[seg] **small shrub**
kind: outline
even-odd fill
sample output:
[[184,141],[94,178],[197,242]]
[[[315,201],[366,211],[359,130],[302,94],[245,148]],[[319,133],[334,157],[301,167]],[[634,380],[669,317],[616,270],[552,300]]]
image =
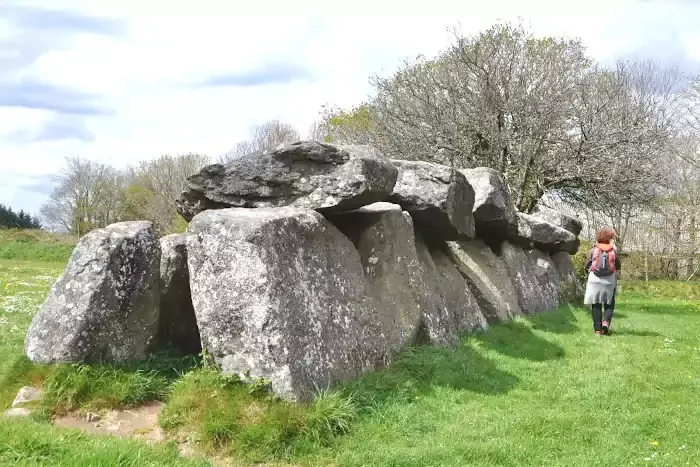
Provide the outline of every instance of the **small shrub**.
[[310,407],[308,414],[308,422],[304,431],[307,436],[316,443],[321,444],[325,444],[331,441],[335,436],[347,434],[350,430],[351,425],[358,415],[358,408],[352,394],[345,396],[338,392],[325,390],[320,392]]
[[577,276],[584,284],[587,279],[585,268],[585,263],[592,248],[593,248],[593,244],[589,240],[582,239],[580,247],[576,254],[572,257],[574,264]]

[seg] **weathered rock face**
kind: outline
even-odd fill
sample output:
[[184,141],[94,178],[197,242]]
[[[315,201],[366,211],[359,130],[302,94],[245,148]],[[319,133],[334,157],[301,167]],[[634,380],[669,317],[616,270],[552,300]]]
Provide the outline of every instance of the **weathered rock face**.
[[493,323],[509,319],[522,314],[518,301],[518,296],[513,286],[504,262],[481,240],[470,240],[472,241],[452,242],[447,243],[449,254],[453,262],[465,278],[485,317],[489,323]]
[[80,240],[62,274],[53,286],[39,312],[34,318],[26,337],[25,352],[31,360],[41,363],[102,360],[119,362],[144,358],[157,330],[159,310],[159,275],[160,245],[150,222],[122,222],[89,233]]
[[518,296],[518,301],[521,309],[524,313],[529,314],[554,309],[559,305],[559,293],[556,275],[553,264],[546,254],[537,250],[527,251],[506,241],[501,244],[500,255],[506,265],[506,269]]
[[288,206],[320,210],[326,212],[351,210],[379,201],[385,201],[392,192],[397,176],[397,169],[376,150],[368,146],[338,146],[311,141],[304,141],[286,145],[273,151],[253,153],[237,159],[226,165],[216,164],[208,166],[188,179],[188,187],[178,201],[178,211],[188,221],[196,214],[205,210],[232,207],[260,208]]
[[578,277],[572,257],[566,252],[555,252],[551,255],[551,259],[558,274],[558,279],[560,291],[560,303],[582,303],[585,290],[582,283]]
[[525,251],[530,259],[534,276],[539,283],[543,304],[541,309],[536,311],[544,311],[556,309],[560,302],[560,294],[559,277],[554,263],[550,255],[540,250]]
[[532,215],[538,218],[569,231],[575,236],[579,236],[583,228],[583,225],[580,219],[568,215],[553,209],[541,206]]
[[517,214],[518,224],[518,233],[508,238],[514,243],[528,249],[536,248],[547,252],[562,251],[566,251],[572,254],[576,253],[580,245],[579,239],[572,233],[562,228],[533,216],[518,212]]
[[483,238],[506,238],[508,233],[517,233],[517,224],[516,211],[512,203],[508,187],[503,175],[494,169],[483,168],[466,169],[460,170],[474,190],[475,194],[473,213],[477,235]]
[[475,231],[472,211],[474,203],[474,191],[462,173],[448,167],[426,162],[393,160],[394,165],[400,170],[390,201],[399,205],[410,214],[419,229],[424,236],[445,240],[454,240],[474,237]]
[[382,331],[392,353],[396,354],[405,346],[414,343],[421,323],[422,311],[425,307],[425,300],[422,294],[423,284],[416,249],[413,223],[409,214],[402,211],[400,206],[389,203],[376,203],[357,210],[332,217],[332,222],[353,241],[359,253],[366,276],[369,282],[369,290],[376,303]]
[[424,339],[431,344],[443,346],[455,346],[460,334],[475,330],[488,328],[488,324],[476,300],[461,274],[444,251],[437,247],[430,247],[418,238],[416,245],[423,281],[423,288],[421,292],[425,298],[426,307],[423,312],[422,330]]
[[160,320],[157,344],[175,347],[186,354],[198,354],[201,350],[200,338],[191,298],[187,254],[186,236],[182,234],[173,234],[160,238],[161,251],[160,274]]
[[36,402],[41,400],[43,396],[43,390],[40,388],[28,386],[23,386],[19,391],[12,404],[13,408],[21,406],[29,403]]
[[195,216],[188,229],[188,258],[192,296],[203,345],[221,365],[224,372],[239,373],[249,371],[250,376],[270,379],[275,392],[291,400],[307,400],[316,389],[354,378],[388,361],[386,337],[381,335],[381,321],[371,299],[359,256],[351,241],[320,214],[314,211],[291,208],[261,209],[232,209],[206,211]]

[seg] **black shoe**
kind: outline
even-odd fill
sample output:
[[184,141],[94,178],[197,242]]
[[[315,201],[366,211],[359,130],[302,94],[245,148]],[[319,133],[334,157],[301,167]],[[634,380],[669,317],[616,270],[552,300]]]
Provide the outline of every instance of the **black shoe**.
[[610,334],[610,324],[606,321],[605,320],[602,324],[602,329],[604,334],[609,336]]

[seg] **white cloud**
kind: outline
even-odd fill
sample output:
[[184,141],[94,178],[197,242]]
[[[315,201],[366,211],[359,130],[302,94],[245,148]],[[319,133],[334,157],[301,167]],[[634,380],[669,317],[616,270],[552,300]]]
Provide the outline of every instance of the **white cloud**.
[[[566,2],[560,0],[467,2],[436,0],[413,8],[409,2],[359,0],[347,5],[316,1],[229,2],[206,0],[195,2],[98,2],[85,0],[21,1],[23,7],[49,8],[106,17],[122,22],[123,34],[95,34],[70,28],[67,22],[58,23],[40,51],[34,35],[20,29],[0,28],[0,62],[15,63],[8,78],[17,82],[38,81],[100,97],[100,104],[110,111],[69,116],[82,129],[72,134],[83,137],[56,141],[31,142],[31,135],[48,134],[47,125],[56,131],[56,111],[37,108],[0,107],[0,202],[35,212],[46,195],[29,188],[28,180],[46,179],[59,170],[66,156],[79,155],[121,166],[168,152],[202,152],[216,157],[247,136],[250,127],[273,117],[293,124],[304,134],[324,103],[348,106],[359,102],[371,91],[367,80],[372,73],[391,72],[402,58],[434,54],[449,44],[447,28],[461,22],[463,32],[475,32],[489,26],[499,19],[529,21],[536,33],[581,36],[595,58],[606,61],[637,50],[636,44],[650,44],[645,35],[662,21],[681,28],[676,37],[687,46],[700,41],[700,35],[689,20],[699,9],[681,1],[663,11],[657,2],[612,1]],[[278,65],[295,65],[305,73],[294,81],[244,87],[192,86],[216,76],[244,73]],[[302,11],[316,12],[317,16],[297,16]],[[0,22],[8,22],[0,6]],[[352,15],[358,12],[371,13],[375,16]],[[17,54],[25,53],[25,64]]]

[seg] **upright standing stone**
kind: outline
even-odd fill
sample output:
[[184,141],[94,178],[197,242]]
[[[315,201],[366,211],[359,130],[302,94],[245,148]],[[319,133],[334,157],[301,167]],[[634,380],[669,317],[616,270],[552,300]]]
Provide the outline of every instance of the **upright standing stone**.
[[160,245],[150,222],[121,222],[90,232],[79,241],[64,271],[53,286],[38,314],[34,317],[26,338],[25,352],[32,361],[44,363],[105,360],[119,362],[144,358],[157,330],[159,313],[159,277]]
[[472,240],[459,242],[448,242],[448,251],[452,260],[465,278],[478,302],[487,320],[491,323],[502,321],[521,315],[522,311],[518,303],[518,296],[514,288],[503,260],[496,255],[482,240]]
[[192,298],[204,348],[218,361],[225,372],[267,378],[275,392],[291,400],[309,400],[317,388],[324,388],[357,377],[389,361],[386,336],[382,336],[380,318],[370,297],[360,258],[352,242],[317,211],[293,208],[257,209],[232,208],[206,211],[195,216],[188,229],[188,258]]
[[406,346],[414,343],[421,323],[422,312],[427,308],[422,292],[423,282],[416,250],[413,222],[409,214],[402,211],[400,206],[388,203],[376,203],[351,212],[341,214],[331,218],[332,222],[353,241],[359,253],[366,276],[369,282],[369,290],[377,305],[378,315],[384,335],[392,352],[396,354]]
[[562,252],[556,252],[551,255],[551,259],[558,274],[558,278],[560,290],[560,301],[563,303],[582,303],[585,290],[582,283],[577,274],[576,269],[571,256],[569,253],[561,251]]
[[418,239],[416,246],[424,283],[422,291],[427,307],[423,312],[423,332],[427,341],[432,344],[443,346],[453,346],[457,344],[460,334],[488,327],[488,324],[476,300],[464,279],[445,252],[440,247],[428,246],[423,240]]
[[527,314],[531,314],[556,308],[559,302],[558,289],[553,274],[553,267],[547,255],[537,250],[527,251],[520,247],[505,241],[501,244],[501,255],[518,297],[518,301],[522,311]]

